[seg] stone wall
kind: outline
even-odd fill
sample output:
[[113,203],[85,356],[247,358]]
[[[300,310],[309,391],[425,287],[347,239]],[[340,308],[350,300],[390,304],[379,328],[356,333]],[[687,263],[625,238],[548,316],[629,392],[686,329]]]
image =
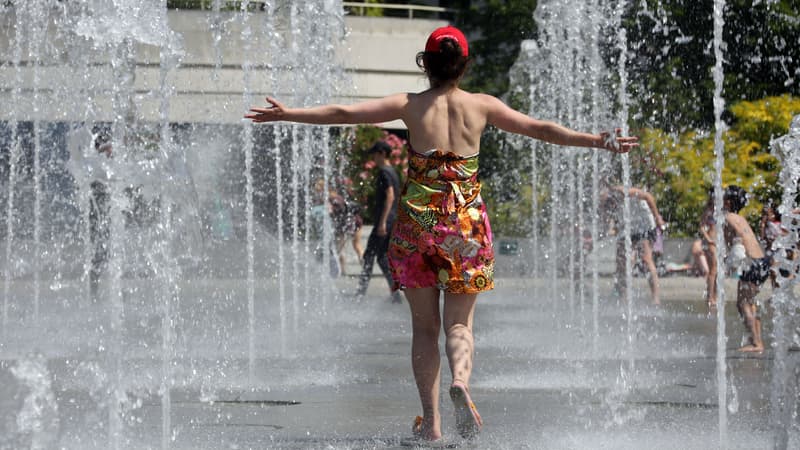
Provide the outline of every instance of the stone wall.
[[[29,106],[35,100],[39,108],[0,108],[0,120],[9,120],[14,114],[18,120],[73,121],[86,107],[88,95],[94,98],[96,119],[110,121],[112,112],[110,96],[114,82],[109,53],[100,49],[84,54],[74,54],[56,33],[57,27],[51,25],[43,39],[43,57],[37,64],[23,56],[19,71],[11,62],[13,50],[10,40],[14,32],[14,14],[3,14],[0,23],[0,104],[9,105],[15,92],[20,97],[12,103]],[[240,35],[246,26],[256,29],[263,26],[263,17],[257,14],[250,16],[249,23],[241,23],[234,13],[222,13],[227,32],[219,45],[222,60],[216,61],[211,24],[211,11],[168,11],[168,25],[179,37],[185,50],[179,67],[169,73],[168,83],[174,88],[170,98],[169,117],[170,122],[232,123],[240,122],[245,102],[243,98],[244,82],[242,66],[246,59]],[[347,103],[384,96],[392,93],[423,90],[428,84],[415,63],[415,56],[423,47],[428,33],[446,22],[436,20],[372,17],[345,17],[346,40],[335,43],[337,58],[342,62],[345,74],[344,81],[333,90],[338,94],[332,101]],[[161,99],[159,94],[160,66],[159,48],[153,45],[137,44],[134,88],[137,95],[137,112],[144,121],[157,121]],[[270,47],[263,34],[255,33],[249,42],[254,52],[248,59],[256,65],[249,76],[251,98],[260,99],[268,94],[292,103],[292,92],[270,92],[270,70],[284,70],[264,67],[265,56],[256,53]],[[276,21],[277,33],[289,33],[285,24]],[[389,128],[404,128],[400,122],[385,125]],[[34,69],[39,81],[34,83]]]

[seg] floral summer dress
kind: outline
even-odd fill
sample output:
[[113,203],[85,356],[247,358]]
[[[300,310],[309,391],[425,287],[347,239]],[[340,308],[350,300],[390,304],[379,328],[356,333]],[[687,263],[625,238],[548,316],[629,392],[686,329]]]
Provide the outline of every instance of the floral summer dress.
[[485,206],[480,195],[481,184],[477,181],[478,165],[478,155],[464,157],[436,150],[423,155],[412,150],[409,161],[408,180],[402,192],[397,219],[392,231],[389,249],[389,259],[395,287],[408,288],[436,287],[450,293],[475,293],[493,289],[494,256],[491,230]]

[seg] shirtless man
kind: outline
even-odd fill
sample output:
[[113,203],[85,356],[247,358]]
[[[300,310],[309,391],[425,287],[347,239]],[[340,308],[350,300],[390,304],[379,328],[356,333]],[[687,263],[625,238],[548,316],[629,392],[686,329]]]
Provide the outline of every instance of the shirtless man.
[[[764,346],[761,336],[761,323],[755,298],[765,280],[770,277],[771,259],[761,248],[753,231],[744,217],[738,214],[747,202],[746,193],[741,187],[732,185],[725,189],[723,200],[723,212],[725,219],[723,230],[725,243],[732,258],[744,259],[747,263],[739,279],[737,290],[737,308],[751,337],[749,344],[737,349],[743,352],[763,352]],[[717,288],[716,281],[717,273],[716,224],[711,220],[706,220],[700,229],[706,249],[709,268],[707,279],[707,296],[709,309],[716,308]]]

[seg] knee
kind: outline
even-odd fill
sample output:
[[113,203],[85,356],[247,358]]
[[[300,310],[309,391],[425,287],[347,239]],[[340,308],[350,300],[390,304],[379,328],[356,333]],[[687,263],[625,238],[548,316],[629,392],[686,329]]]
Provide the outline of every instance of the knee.
[[421,322],[415,322],[413,325],[413,332],[415,336],[426,337],[430,339],[438,341],[441,324],[440,320],[433,319],[435,320],[428,320]]
[[471,335],[471,331],[470,327],[463,323],[455,323],[449,324],[445,327],[445,333],[447,337],[458,336]]
[[753,318],[754,315],[752,306],[746,301],[737,302],[737,309],[742,319],[745,323]]

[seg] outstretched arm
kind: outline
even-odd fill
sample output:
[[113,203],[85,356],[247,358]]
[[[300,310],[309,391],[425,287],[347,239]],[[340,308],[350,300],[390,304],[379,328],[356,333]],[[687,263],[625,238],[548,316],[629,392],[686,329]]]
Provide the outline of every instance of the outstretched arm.
[[560,145],[601,148],[617,153],[628,153],[633,147],[638,146],[638,137],[616,137],[616,139],[607,132],[597,135],[575,131],[553,122],[538,120],[514,110],[495,97],[487,95],[482,95],[487,109],[487,119],[488,123],[506,131],[524,135],[547,142]]
[[254,107],[243,117],[257,123],[283,121],[323,125],[342,124],[379,123],[403,118],[403,114],[408,98],[408,94],[397,94],[379,99],[371,100],[350,105],[324,105],[308,108],[288,108],[270,96],[265,99],[272,105],[269,107]]

